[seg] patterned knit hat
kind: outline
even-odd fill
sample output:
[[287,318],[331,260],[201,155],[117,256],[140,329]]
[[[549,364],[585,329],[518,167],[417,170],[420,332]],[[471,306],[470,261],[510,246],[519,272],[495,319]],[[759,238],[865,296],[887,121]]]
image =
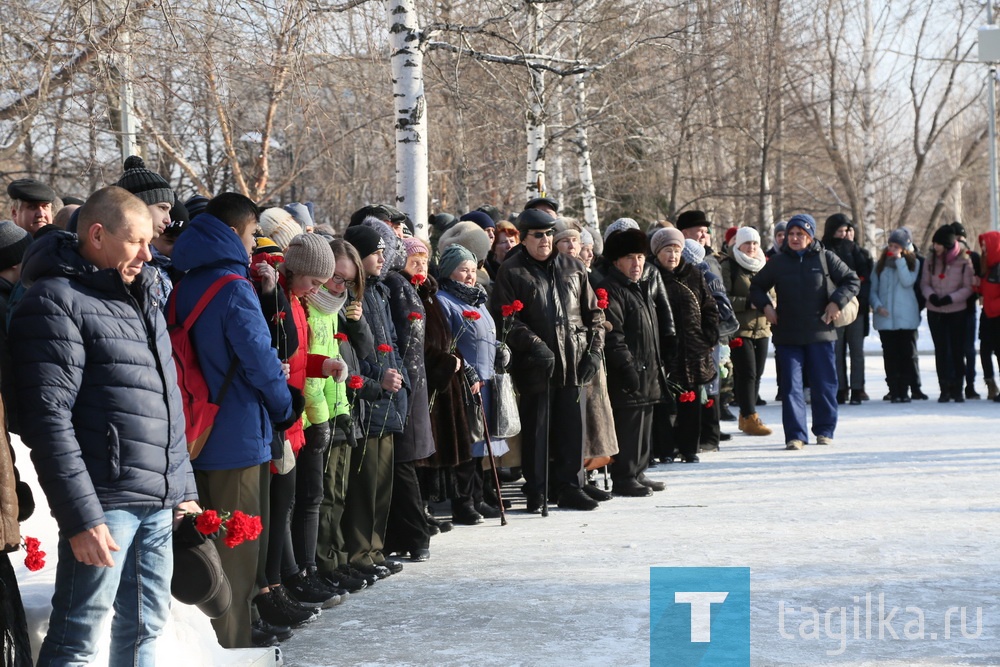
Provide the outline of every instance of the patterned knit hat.
[[281,208],[274,207],[266,209],[261,213],[259,226],[263,235],[270,238],[283,249],[287,247],[294,237],[302,233],[302,228],[289,212]]
[[289,271],[299,276],[308,276],[328,280],[333,276],[336,261],[329,243],[321,236],[313,234],[299,234],[291,240],[284,254],[284,264]]
[[165,202],[172,206],[176,199],[175,195],[169,183],[159,174],[146,168],[144,162],[141,157],[133,155],[127,158],[124,163],[125,172],[114,185],[125,189],[138,197],[148,205],[152,205]]
[[403,244],[406,250],[407,257],[418,254],[429,254],[428,249],[424,242],[418,238],[414,237],[408,237],[403,240]]
[[618,231],[621,231],[629,229],[640,229],[639,225],[633,218],[619,218],[610,224],[603,234],[603,240],[607,241],[610,235]]
[[705,248],[699,243],[691,239],[686,239],[682,253],[682,259],[690,264],[699,264],[704,261],[705,255]]

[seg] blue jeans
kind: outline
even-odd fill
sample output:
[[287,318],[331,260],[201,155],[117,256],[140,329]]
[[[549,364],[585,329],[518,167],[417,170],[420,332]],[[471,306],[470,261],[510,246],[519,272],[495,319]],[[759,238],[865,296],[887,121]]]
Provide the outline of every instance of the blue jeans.
[[94,660],[106,615],[114,608],[111,632],[109,667],[151,665],[155,663],[155,640],[161,633],[168,617],[171,597],[170,585],[173,568],[172,535],[172,511],[168,509],[128,508],[105,511],[106,525],[120,550],[112,553],[114,567],[96,567],[83,564],[75,559],[67,536],[59,536],[58,559],[49,628],[39,654],[37,667],[88,665]]
[[781,385],[784,396],[782,404],[782,419],[786,443],[792,440],[808,441],[803,383],[804,375],[808,376],[813,421],[812,432],[818,436],[833,437],[838,417],[836,396],[838,387],[834,341],[799,345],[775,345],[781,376]]

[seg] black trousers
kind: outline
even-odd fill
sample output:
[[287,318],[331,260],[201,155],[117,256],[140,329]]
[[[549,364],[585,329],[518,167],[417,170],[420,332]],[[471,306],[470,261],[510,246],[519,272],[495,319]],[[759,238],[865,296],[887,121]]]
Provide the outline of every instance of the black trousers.
[[996,355],[1000,364],[1000,317],[992,318],[986,317],[985,310],[980,319],[980,356],[983,369],[984,380],[993,380],[995,375],[993,361],[993,356]]
[[32,656],[26,618],[14,570],[6,553],[0,553],[0,635],[2,642],[0,655],[4,658],[3,663],[5,667],[30,667],[32,663]]
[[652,448],[653,405],[639,406],[622,406],[613,404],[614,410],[614,426],[619,445],[619,451],[610,467],[611,478],[617,483],[635,479],[647,469]]
[[916,330],[880,330],[879,334],[882,346],[884,366],[886,374],[886,381],[892,396],[905,396],[910,388],[917,380],[914,371],[913,362],[916,346]]
[[385,538],[385,555],[395,552],[410,552],[428,547],[430,537],[417,472],[414,462],[397,462],[393,465],[393,486]]
[[551,460],[550,475],[556,495],[566,488],[582,488],[585,481],[583,466],[583,456],[586,426],[586,389],[574,386],[567,387],[550,386],[547,394],[522,394],[519,400],[519,407],[522,424],[522,471],[526,480],[526,490],[532,494],[546,491],[545,480],[546,456]]
[[977,325],[976,327],[977,315],[976,306],[974,301],[970,301],[969,308],[965,311],[966,319],[966,323],[964,343],[963,349],[964,353],[965,371],[965,382],[967,387],[973,387],[976,375],[976,339]]
[[770,338],[742,338],[743,346],[731,348],[731,357],[734,369],[734,392],[742,417],[749,417],[757,412],[756,403],[759,393],[761,378],[765,368]]
[[469,460],[458,464],[453,467],[453,472],[455,484],[455,493],[452,499],[453,512],[463,505],[472,504],[473,506],[483,501],[482,463],[483,457],[473,457]]
[[965,373],[965,340],[968,317],[965,310],[953,313],[928,312],[928,321],[935,348],[936,369],[940,388],[947,391],[961,391]]
[[272,474],[270,481],[270,525],[264,527],[268,532],[268,546],[265,567],[266,584],[272,586],[281,584],[283,576],[295,574],[293,566],[287,562],[286,549],[291,551],[291,537],[290,524],[292,511],[294,507],[297,467],[283,475]]
[[311,426],[305,430],[306,443],[298,456],[295,471],[296,475],[295,498],[291,522],[291,528],[293,559],[300,570],[315,566],[316,562],[320,509],[324,496],[324,466],[327,452],[331,445],[331,430],[328,422]]
[[675,445],[681,456],[685,459],[689,459],[697,454],[702,437],[703,413],[711,411],[696,400],[691,402],[682,403],[678,402],[677,407],[676,419],[673,431]]

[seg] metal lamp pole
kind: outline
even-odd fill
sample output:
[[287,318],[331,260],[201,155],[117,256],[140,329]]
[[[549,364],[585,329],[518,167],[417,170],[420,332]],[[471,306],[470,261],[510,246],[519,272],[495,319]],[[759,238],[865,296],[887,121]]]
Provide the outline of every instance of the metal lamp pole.
[[[991,58],[990,65],[987,92],[988,110],[990,181],[990,200],[991,230],[1000,230],[1000,214],[998,210],[997,154],[996,147],[996,116],[995,101],[996,61]],[[993,26],[992,0],[986,0],[987,22],[989,26]],[[983,36],[982,30],[980,36],[981,40]]]

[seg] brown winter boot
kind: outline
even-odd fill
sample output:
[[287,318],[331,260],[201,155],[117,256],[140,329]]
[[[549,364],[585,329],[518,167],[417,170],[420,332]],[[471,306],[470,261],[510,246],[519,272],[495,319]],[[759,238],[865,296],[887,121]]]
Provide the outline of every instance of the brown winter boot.
[[998,388],[996,382],[992,378],[985,380],[988,390],[988,400],[995,400],[998,395]]
[[764,425],[761,421],[758,414],[755,413],[745,418],[740,416],[740,430],[748,435],[755,436],[766,436],[772,434],[772,430]]

